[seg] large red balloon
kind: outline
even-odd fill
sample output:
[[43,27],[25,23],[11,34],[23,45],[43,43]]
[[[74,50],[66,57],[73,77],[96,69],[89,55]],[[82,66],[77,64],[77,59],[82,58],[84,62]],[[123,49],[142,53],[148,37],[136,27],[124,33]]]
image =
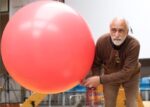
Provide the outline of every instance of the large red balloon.
[[65,91],[73,87],[79,83],[83,79],[90,69],[93,61],[95,46],[89,29],[87,25],[81,16],[70,7],[62,3],[51,1],[43,1],[41,0],[27,5],[19,10],[10,20],[7,25],[3,33],[1,46],[2,56],[3,61],[6,68],[13,79],[26,88],[36,92],[45,93],[57,93]]

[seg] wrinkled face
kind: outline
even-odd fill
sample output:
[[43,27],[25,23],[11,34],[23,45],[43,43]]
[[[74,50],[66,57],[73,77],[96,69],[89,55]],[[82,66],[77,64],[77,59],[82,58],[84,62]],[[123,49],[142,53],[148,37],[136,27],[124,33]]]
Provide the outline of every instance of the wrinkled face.
[[128,26],[125,20],[121,19],[114,19],[110,25],[110,33],[112,41],[114,44],[114,45],[118,46],[122,44],[126,38],[128,34]]

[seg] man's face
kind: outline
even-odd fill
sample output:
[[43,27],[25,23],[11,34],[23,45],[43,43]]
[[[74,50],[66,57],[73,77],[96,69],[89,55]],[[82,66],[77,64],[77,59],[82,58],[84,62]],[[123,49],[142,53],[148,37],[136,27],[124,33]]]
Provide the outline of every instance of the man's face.
[[118,46],[122,44],[126,38],[126,37],[128,34],[128,29],[127,25],[124,20],[118,20],[116,19],[115,21],[114,19],[110,25],[110,32],[111,38],[113,43]]

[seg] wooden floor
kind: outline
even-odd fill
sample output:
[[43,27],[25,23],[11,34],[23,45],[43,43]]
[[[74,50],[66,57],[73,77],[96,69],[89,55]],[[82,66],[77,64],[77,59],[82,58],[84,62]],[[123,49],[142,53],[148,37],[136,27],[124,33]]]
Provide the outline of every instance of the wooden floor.
[[[0,104],[0,107],[17,107],[21,107],[21,105],[19,106],[19,104]],[[143,101],[144,107],[150,107],[150,101]],[[52,107],[65,107],[63,106],[49,106]],[[64,106],[67,107],[76,107],[74,106]],[[47,107],[45,106],[38,106],[41,107]],[[85,107],[85,106],[84,105],[84,107]]]
[[150,101],[143,101],[144,107],[150,107]]
[[[32,95],[27,99],[26,100],[21,106],[22,107],[33,107],[33,104],[35,107],[38,106],[39,103],[40,105],[40,102],[48,95],[44,94],[36,93],[32,93]],[[117,99],[117,107],[125,107],[125,101],[124,103],[125,99],[125,95],[124,90],[122,87],[119,89],[119,91]],[[150,100],[149,102],[147,101],[142,101],[142,99],[140,94],[139,92],[137,100],[138,104],[138,107],[150,107]],[[103,89],[101,85],[99,88],[100,93],[101,91],[102,93],[102,89]],[[57,107],[55,106],[50,106],[53,107]]]

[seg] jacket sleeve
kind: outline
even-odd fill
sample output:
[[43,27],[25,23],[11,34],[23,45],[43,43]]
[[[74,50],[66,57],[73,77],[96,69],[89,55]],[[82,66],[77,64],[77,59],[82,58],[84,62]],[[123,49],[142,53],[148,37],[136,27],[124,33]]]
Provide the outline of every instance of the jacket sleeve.
[[136,74],[140,71],[138,57],[139,57],[140,45],[138,42],[134,42],[128,45],[127,54],[123,67],[120,71],[114,73],[102,75],[101,77],[101,81],[104,83],[121,83],[127,81],[131,78],[132,78],[132,76]]
[[98,41],[96,44],[96,50],[93,64],[91,69],[92,75],[100,75],[101,74],[102,62],[101,53],[100,48],[101,50],[100,43],[102,42]]

